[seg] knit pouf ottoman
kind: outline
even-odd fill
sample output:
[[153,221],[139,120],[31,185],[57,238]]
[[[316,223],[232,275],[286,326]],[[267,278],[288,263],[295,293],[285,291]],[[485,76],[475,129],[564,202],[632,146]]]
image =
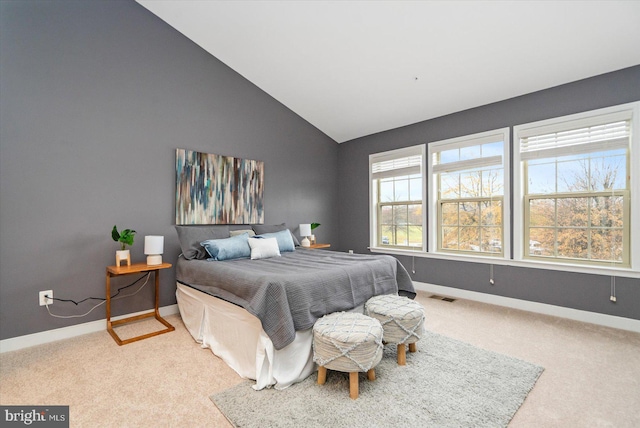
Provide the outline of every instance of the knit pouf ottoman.
[[406,349],[405,345],[409,345],[409,352],[416,352],[416,342],[422,337],[424,329],[424,309],[420,304],[404,296],[392,295],[381,295],[370,298],[365,305],[365,314],[380,321],[384,330],[383,339],[385,343],[397,344],[397,363],[400,365],[406,365]]
[[383,330],[379,321],[360,313],[344,312],[337,312],[324,316],[315,322],[313,329],[313,360],[319,365],[318,372],[318,384],[323,385],[326,380],[326,369],[349,373],[350,387],[350,398],[358,399],[359,391],[358,372],[367,372],[368,380],[375,381],[375,372],[374,368],[380,361],[382,357],[382,344]]

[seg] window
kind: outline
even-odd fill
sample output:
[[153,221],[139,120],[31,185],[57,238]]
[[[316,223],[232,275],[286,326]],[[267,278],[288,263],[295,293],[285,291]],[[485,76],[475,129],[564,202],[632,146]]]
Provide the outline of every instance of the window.
[[419,146],[371,155],[370,160],[372,215],[371,245],[375,247],[386,247],[419,250],[423,249],[424,232],[423,227],[424,222],[423,211],[423,178],[422,169],[424,153],[423,146]]
[[474,261],[490,258],[490,263],[599,274],[606,272],[616,275],[630,271],[640,272],[640,101],[632,103],[513,127],[513,144],[510,139],[510,127],[377,154],[370,154],[370,247],[375,251],[442,259]]
[[637,115],[638,103],[634,107],[630,105],[515,127],[515,133],[518,143],[518,151],[515,161],[520,164],[519,180],[521,214],[517,220],[521,226],[519,247],[516,254],[525,259],[557,262],[626,267],[631,267],[631,239],[633,227],[631,213],[631,196],[633,175],[631,158],[633,113]]
[[504,247],[509,247],[505,218],[509,217],[508,188],[508,163],[509,133],[507,128],[428,144],[432,190],[430,194],[430,205],[435,215],[431,216],[434,231],[431,248],[436,248],[438,252],[466,253],[471,255],[500,256],[509,255]]

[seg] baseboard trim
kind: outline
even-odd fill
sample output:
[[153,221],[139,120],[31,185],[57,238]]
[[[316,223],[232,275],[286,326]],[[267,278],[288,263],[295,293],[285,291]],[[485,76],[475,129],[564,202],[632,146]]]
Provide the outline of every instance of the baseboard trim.
[[[435,294],[464,299],[516,309],[574,320],[624,330],[640,333],[640,320],[626,318],[540,303],[460,289],[432,284],[414,281],[414,285],[417,290]],[[3,340],[0,341],[0,353],[8,352],[100,331],[106,331],[106,319],[85,323]],[[159,309],[162,316],[172,315],[179,312],[178,305],[174,304]],[[141,312],[114,317],[115,320],[138,315],[149,311],[141,311]]]
[[414,285],[417,290],[444,296],[469,300],[537,313],[559,317],[618,329],[640,333],[640,320],[626,318],[580,310],[541,303],[533,302],[512,298],[466,290],[414,281]]
[[[103,319],[90,322],[37,333],[3,340],[0,341],[0,353],[17,350],[83,335],[100,331],[106,331],[106,319]],[[177,304],[158,308],[162,317],[175,314],[179,312]],[[121,319],[146,313],[148,310],[111,318],[115,321]]]

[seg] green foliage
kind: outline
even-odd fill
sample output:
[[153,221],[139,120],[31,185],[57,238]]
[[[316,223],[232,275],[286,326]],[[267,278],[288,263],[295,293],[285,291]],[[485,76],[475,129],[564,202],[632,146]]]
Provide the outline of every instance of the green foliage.
[[311,223],[311,229],[312,231],[321,225],[320,223]]
[[136,231],[131,229],[125,229],[120,233],[119,233],[115,224],[112,230],[112,239],[117,242],[120,242],[121,246],[121,250],[125,250],[127,245],[132,246],[134,241],[134,236],[136,233]]

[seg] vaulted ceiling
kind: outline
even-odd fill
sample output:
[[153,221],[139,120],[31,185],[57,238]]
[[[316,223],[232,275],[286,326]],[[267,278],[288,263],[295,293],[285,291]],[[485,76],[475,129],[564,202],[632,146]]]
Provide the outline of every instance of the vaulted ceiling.
[[214,1],[192,0],[137,0],[140,4],[339,143],[352,139],[620,69],[640,64],[640,1]]

